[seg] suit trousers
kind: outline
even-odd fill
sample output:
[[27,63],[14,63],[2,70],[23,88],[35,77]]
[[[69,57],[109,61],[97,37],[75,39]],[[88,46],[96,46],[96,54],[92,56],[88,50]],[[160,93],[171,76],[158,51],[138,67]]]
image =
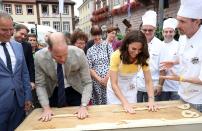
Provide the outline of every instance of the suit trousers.
[[[66,102],[67,106],[80,106],[81,104],[81,94],[75,90],[70,86],[70,87],[65,88],[65,92]],[[58,96],[58,92],[57,94],[58,90],[58,87],[55,87],[55,88],[52,95],[49,99],[50,105],[52,107],[57,107],[58,99],[57,100]]]
[[14,131],[14,129],[18,127],[24,119],[25,118],[25,114],[24,107],[20,107],[17,101],[17,98],[15,94],[15,91],[13,91],[13,96],[10,97],[10,100],[12,101],[9,101],[11,106],[7,109],[2,112],[1,110],[0,113],[0,131]]

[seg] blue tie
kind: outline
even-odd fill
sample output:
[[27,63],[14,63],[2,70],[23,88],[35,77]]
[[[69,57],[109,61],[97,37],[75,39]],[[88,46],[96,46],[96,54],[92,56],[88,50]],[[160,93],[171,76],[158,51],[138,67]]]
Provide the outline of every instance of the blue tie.
[[58,63],[57,66],[57,71],[58,85],[58,107],[62,107],[66,106],[66,100],[65,91],[64,78],[62,66],[63,65]]
[[7,67],[12,73],[12,65],[10,55],[7,48],[6,49],[6,44],[7,43],[3,42],[0,44],[4,47],[3,48],[6,58]]

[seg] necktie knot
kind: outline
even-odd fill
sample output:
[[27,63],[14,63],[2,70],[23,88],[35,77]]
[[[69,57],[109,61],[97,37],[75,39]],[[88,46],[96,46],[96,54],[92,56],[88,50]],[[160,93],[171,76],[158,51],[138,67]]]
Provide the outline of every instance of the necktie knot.
[[7,67],[12,73],[12,66],[11,59],[8,49],[6,47],[6,42],[2,42],[1,45],[2,47],[3,45],[4,54],[5,52],[6,60]]
[[7,44],[4,42],[2,42],[1,45],[4,46]]
[[57,69],[60,70],[62,69],[62,64],[58,63],[57,64]]

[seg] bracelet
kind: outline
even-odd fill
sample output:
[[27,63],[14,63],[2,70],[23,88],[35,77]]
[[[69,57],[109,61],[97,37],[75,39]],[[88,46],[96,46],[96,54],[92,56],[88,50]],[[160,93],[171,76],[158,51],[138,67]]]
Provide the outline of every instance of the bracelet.
[[184,78],[181,74],[179,77],[179,82],[183,82]]
[[154,99],[154,96],[150,96],[147,98],[151,99]]
[[81,106],[83,107],[87,107],[87,104],[86,103],[82,103]]

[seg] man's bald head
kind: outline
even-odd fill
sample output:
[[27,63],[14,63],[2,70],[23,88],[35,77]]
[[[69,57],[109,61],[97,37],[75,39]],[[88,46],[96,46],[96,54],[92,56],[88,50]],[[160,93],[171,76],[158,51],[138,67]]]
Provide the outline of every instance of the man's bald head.
[[49,48],[52,48],[54,46],[63,45],[67,45],[65,35],[63,33],[59,32],[53,32],[55,33],[51,33],[48,37],[48,42]]
[[64,34],[60,32],[54,32],[56,33],[51,33],[48,38],[49,51],[50,51],[53,58],[54,59],[55,59],[57,63],[64,64],[66,62],[68,53],[68,48]]

